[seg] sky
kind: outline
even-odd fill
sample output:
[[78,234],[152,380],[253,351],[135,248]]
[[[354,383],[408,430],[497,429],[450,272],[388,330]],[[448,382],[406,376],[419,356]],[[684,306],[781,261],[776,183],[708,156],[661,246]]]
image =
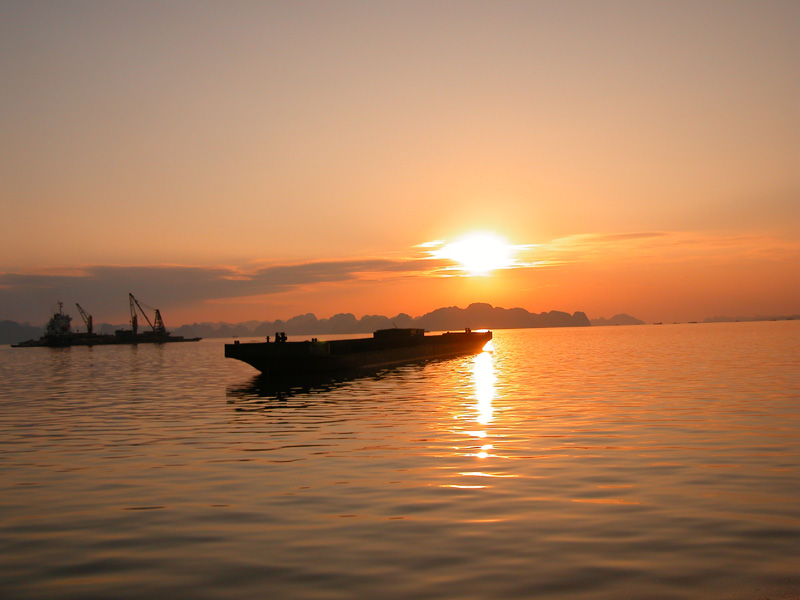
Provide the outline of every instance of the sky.
[[[128,292],[161,311],[168,326],[205,321],[272,320],[312,312],[322,319],[341,312],[417,316],[436,308],[481,302],[533,311],[584,311],[591,319],[624,312],[648,321],[689,321],[710,317],[800,314],[800,3],[792,1],[553,1],[221,2],[4,0],[0,5],[0,319],[43,323],[62,300],[68,310],[76,301],[99,321],[122,323],[128,318]],[[505,259],[477,275],[449,248],[477,231],[504,241]],[[473,241],[473,253],[491,251]]]

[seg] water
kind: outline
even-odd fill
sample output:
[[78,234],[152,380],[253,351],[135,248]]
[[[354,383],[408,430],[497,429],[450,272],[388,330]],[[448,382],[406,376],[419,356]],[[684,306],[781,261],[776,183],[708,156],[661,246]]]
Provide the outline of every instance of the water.
[[160,346],[0,350],[0,596],[4,598],[320,598],[755,599],[800,598],[800,322],[752,323],[497,331],[492,353],[379,371],[359,379],[322,382],[296,388],[265,385],[246,364],[222,358],[222,340]]

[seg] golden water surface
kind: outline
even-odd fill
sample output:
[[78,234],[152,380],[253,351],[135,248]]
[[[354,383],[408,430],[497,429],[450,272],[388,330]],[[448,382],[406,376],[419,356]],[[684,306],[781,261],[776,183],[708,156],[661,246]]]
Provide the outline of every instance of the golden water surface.
[[749,323],[496,331],[492,349],[475,356],[410,365],[340,380],[266,383],[249,366],[222,357],[222,341],[134,347],[0,349],[0,597],[5,598],[321,598],[754,599],[799,597],[800,571],[800,322]]

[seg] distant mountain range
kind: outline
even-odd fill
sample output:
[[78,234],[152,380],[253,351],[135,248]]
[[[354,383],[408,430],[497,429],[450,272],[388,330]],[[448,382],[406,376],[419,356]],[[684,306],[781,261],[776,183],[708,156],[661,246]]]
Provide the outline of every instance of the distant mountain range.
[[32,326],[28,323],[20,324],[13,321],[0,321],[0,344],[4,345],[9,344],[13,344],[30,339],[37,339],[44,334],[44,327],[40,327]]
[[641,325],[645,322],[626,314],[622,313],[614,316],[608,319],[606,318],[601,318],[591,319],[591,326],[608,326],[631,325]]
[[196,323],[179,327],[174,333],[190,337],[213,337],[252,336],[265,337],[279,331],[291,335],[309,335],[371,333],[377,329],[414,327],[434,331],[461,330],[468,328],[485,328],[498,329],[513,328],[574,327],[591,326],[590,321],[583,312],[568,313],[559,311],[535,314],[521,308],[506,309],[483,303],[473,303],[466,308],[452,307],[440,308],[417,318],[404,313],[391,317],[376,315],[367,315],[359,319],[350,313],[337,314],[330,318],[319,319],[312,313],[297,316],[285,321],[281,320],[230,324]]

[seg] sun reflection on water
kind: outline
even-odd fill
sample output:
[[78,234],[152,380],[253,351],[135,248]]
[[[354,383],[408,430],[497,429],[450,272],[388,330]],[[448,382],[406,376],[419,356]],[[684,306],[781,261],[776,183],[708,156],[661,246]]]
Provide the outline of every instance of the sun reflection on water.
[[488,425],[493,419],[493,403],[496,393],[496,387],[497,379],[494,366],[493,355],[488,352],[481,352],[473,358],[473,370],[475,397],[477,402],[476,407],[478,413],[477,422],[482,425]]
[[475,403],[466,404],[464,408],[469,408],[470,412],[462,417],[464,420],[474,422],[479,428],[463,430],[462,432],[481,444],[472,446],[468,455],[482,459],[490,457],[495,446],[486,439],[489,435],[488,427],[494,419],[494,411],[493,402],[496,396],[496,386],[497,380],[492,353],[485,351],[473,356],[471,367],[472,383],[471,396]]

